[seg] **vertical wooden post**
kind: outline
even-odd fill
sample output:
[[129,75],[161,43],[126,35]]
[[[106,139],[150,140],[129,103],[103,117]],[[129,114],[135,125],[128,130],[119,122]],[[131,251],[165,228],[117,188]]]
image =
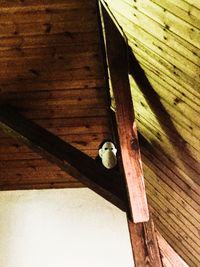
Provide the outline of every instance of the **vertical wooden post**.
[[135,224],[129,220],[128,221],[130,235],[133,253],[134,258],[136,267],[162,267],[162,265],[159,248],[158,245],[154,227],[154,224],[152,219],[151,218],[148,222]]

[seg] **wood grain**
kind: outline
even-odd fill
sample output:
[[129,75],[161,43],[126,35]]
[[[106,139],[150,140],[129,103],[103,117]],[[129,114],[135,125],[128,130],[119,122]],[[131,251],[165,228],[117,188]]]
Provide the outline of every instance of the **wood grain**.
[[109,171],[103,167],[104,166],[74,147],[33,122],[27,119],[18,113],[17,110],[7,106],[1,106],[0,111],[0,127],[4,132],[23,143],[49,160],[60,167],[64,171],[78,179],[88,187],[123,210],[126,209],[122,178],[118,173],[113,170]]
[[[55,1],[1,1],[0,30],[0,103],[11,104],[16,107],[22,114],[71,144],[93,158],[97,156],[99,144],[105,139],[110,138],[109,117],[109,103],[105,85],[104,70],[98,22],[98,11],[96,1],[90,0],[65,1],[61,0]],[[0,133],[0,172],[1,180],[0,189],[34,188],[67,186],[68,181],[71,188],[84,185],[62,171],[55,169],[54,165],[48,165],[47,161],[43,162],[41,156],[33,152],[28,148]],[[29,160],[38,160],[38,170],[30,169]],[[17,166],[23,165],[23,170]],[[45,175],[45,163],[47,171]],[[39,164],[43,164],[41,169]]]
[[200,107],[199,75],[200,71],[199,37],[200,29],[199,25],[200,11],[199,1],[193,0],[162,1],[154,0],[135,1],[127,0],[101,0],[107,4],[128,41],[130,48],[129,55],[130,81],[138,130],[141,134],[139,139],[140,143],[148,201],[153,210],[155,217],[155,225],[170,245],[191,267],[200,266],[199,233],[199,220],[200,198],[199,180],[200,174],[200,148],[199,143],[200,129],[199,125]]
[[149,216],[145,190],[143,174],[142,170],[140,153],[137,135],[137,131],[136,127],[130,88],[128,77],[127,47],[123,37],[108,14],[104,7],[102,10],[104,21],[106,41],[106,46],[109,68],[110,75],[116,108],[116,115],[119,138],[121,150],[122,159],[130,204],[130,208],[134,223],[149,221]]

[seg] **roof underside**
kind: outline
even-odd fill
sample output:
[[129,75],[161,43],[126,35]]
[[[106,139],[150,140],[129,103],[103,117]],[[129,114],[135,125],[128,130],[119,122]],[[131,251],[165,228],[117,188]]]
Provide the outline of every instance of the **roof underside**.
[[[105,85],[103,61],[100,39],[96,1],[70,0],[72,1],[30,1],[21,3],[20,1],[5,1],[1,4],[0,29],[0,101],[14,106],[24,115],[76,147],[90,156],[96,157],[99,144],[105,139],[110,138],[109,117],[109,107]],[[0,132],[0,189],[66,187],[72,187],[83,186],[79,182],[39,156],[28,148]]]
[[[200,113],[199,92],[199,28],[200,8],[198,0],[177,0],[175,4],[173,0],[160,1],[156,0],[106,0],[127,37],[132,51],[129,56],[132,72],[130,78],[138,127],[141,136],[140,141],[148,200],[153,213],[156,226],[165,238],[184,260],[192,267],[200,266],[200,183],[199,179],[200,169],[200,140],[199,117]],[[97,6],[95,0],[41,0],[19,1],[1,1],[0,16],[0,103],[8,103],[18,108],[21,114],[32,120],[95,159],[99,145],[103,140],[111,137],[109,102],[107,95],[104,67],[98,22]],[[0,190],[15,189],[71,187],[80,187],[82,184],[20,143],[0,132]],[[142,68],[145,72],[146,77],[140,76]]]
[[145,179],[149,203],[153,211],[155,224],[175,250],[184,258],[189,265],[194,267],[200,265],[200,157],[200,127],[199,123],[200,111],[200,87],[199,83],[200,67],[199,49],[200,27],[200,2],[196,0],[133,0],[106,0],[115,18],[123,29],[132,50],[129,63],[131,67],[130,79],[138,129],[141,135],[140,141]]

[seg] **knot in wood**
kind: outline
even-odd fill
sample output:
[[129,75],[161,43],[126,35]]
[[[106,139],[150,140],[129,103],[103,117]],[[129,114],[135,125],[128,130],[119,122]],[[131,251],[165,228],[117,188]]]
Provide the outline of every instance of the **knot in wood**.
[[131,141],[131,149],[136,151],[137,149],[138,151],[139,147],[138,140],[136,138],[132,138]]

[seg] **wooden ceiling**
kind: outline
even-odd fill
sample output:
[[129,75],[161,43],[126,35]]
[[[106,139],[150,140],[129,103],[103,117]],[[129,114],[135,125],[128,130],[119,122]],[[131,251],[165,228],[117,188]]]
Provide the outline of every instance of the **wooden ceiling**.
[[149,203],[152,209],[156,226],[171,245],[185,260],[192,267],[200,266],[200,134],[200,57],[200,2],[196,0],[133,0],[105,0],[127,38],[130,47],[129,62],[131,68],[130,73],[130,80],[132,88],[132,93],[138,128],[141,137],[140,141],[145,179]]
[[[192,267],[200,266],[200,179],[200,137],[199,119],[200,115],[199,66],[199,28],[200,8],[198,0],[167,0],[163,1],[151,0],[106,0],[108,4],[127,37],[131,49],[129,55],[131,71],[130,79],[136,116],[141,137],[140,141],[148,200],[152,210],[157,228],[176,251]],[[8,1],[2,0],[0,10],[0,103],[8,103],[16,107],[22,114],[94,158],[97,154],[98,147],[102,140],[111,137],[109,102],[107,92],[103,58],[96,0],[18,0]],[[20,143],[0,132],[0,190],[15,189],[70,187],[79,187],[83,185]]]
[[[56,0],[46,1],[35,0],[33,1],[1,1],[0,16],[0,102],[9,104],[17,108],[22,114],[94,158],[98,152],[98,147],[102,140],[110,137],[109,112],[109,104],[107,96],[101,42],[101,35],[99,31],[99,18],[96,1],[72,0]],[[48,162],[22,144],[0,132],[0,189],[66,187],[72,187],[83,186],[77,180],[63,172],[56,166]]]

